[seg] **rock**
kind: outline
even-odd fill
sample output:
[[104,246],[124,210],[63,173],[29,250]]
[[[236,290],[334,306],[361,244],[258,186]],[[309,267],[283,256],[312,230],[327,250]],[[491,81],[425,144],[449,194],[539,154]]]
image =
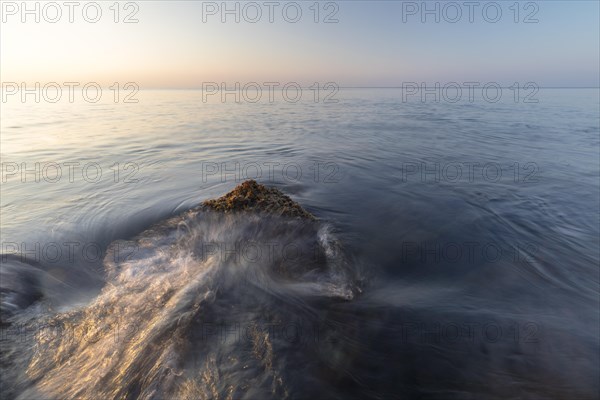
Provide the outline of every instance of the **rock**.
[[256,182],[255,180],[247,180],[223,196],[216,199],[206,201],[202,203],[203,208],[210,210],[228,213],[249,211],[250,212],[257,212],[287,217],[315,220],[314,216],[276,188],[269,188]]

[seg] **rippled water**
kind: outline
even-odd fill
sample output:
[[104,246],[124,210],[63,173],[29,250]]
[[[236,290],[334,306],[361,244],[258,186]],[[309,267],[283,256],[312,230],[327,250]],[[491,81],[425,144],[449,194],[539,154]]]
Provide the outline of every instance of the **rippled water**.
[[[1,112],[2,154],[2,395],[7,398],[72,397],[134,398],[395,397],[448,398],[594,398],[598,394],[600,145],[598,89],[542,89],[537,103],[490,102],[403,102],[399,89],[342,89],[336,103],[205,103],[197,91],[141,91],[138,104],[97,103],[3,104]],[[321,220],[314,228],[283,220],[227,219],[188,211],[203,200],[223,194],[248,177],[283,190]]]

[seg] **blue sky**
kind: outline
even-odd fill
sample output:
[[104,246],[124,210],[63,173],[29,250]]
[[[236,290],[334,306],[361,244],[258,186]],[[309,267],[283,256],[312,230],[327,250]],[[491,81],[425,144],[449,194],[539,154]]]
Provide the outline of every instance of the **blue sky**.
[[[341,86],[398,86],[405,82],[497,82],[504,84],[535,82],[540,86],[599,87],[600,10],[598,1],[521,1],[474,2],[473,22],[469,22],[468,9],[464,2],[426,1],[428,8],[440,7],[440,22],[436,23],[434,14],[427,14],[425,23],[420,19],[424,2],[382,1],[357,1],[319,2],[319,23],[314,23],[314,1],[297,1],[303,13],[297,24],[285,21],[282,8],[292,2],[279,2],[273,13],[274,23],[268,22],[268,9],[261,0],[257,2],[263,14],[258,22],[252,23],[245,19],[242,9],[247,2],[239,2],[241,22],[235,23],[233,14],[226,15],[226,23],[221,22],[221,2],[187,1],[139,1],[134,24],[114,23],[110,6],[113,2],[102,2],[103,18],[93,25],[77,17],[74,23],[63,20],[53,24],[43,21],[20,21],[19,15],[3,15],[6,19],[0,29],[0,70],[3,82],[92,81],[110,83],[116,81],[135,81],[142,87],[181,88],[201,87],[203,82],[298,82],[309,85],[313,82],[335,82]],[[456,16],[454,5],[459,5],[463,16],[455,23],[446,21]],[[333,11],[338,23],[322,23],[325,16]],[[495,18],[496,3],[503,13],[496,23],[489,22]],[[538,23],[525,23],[526,16],[532,13]],[[132,10],[121,9],[120,20]],[[288,16],[294,17],[295,6],[288,9]],[[220,9],[213,15],[208,13],[215,5]],[[520,10],[515,24],[515,2]],[[235,2],[229,2],[228,7],[235,8]],[[483,16],[484,5],[489,12]]]

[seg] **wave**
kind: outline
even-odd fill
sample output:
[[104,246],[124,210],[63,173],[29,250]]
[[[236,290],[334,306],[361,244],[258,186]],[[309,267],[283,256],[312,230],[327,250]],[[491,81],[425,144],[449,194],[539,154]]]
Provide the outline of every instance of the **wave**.
[[19,398],[137,398],[144,399],[175,398],[179,399],[285,397],[289,395],[286,377],[295,354],[300,366],[302,350],[318,337],[318,303],[324,301],[350,301],[359,293],[358,273],[327,225],[313,220],[281,217],[250,213],[228,214],[198,208],[154,226],[130,241],[119,240],[110,245],[105,258],[106,284],[99,295],[88,305],[67,312],[37,317],[36,322],[44,329],[36,329],[30,354],[22,356],[27,365]]

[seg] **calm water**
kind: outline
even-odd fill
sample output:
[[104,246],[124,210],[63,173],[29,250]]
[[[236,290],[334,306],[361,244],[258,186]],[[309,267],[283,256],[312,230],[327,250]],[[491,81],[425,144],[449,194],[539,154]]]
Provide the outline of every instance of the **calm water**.
[[[599,308],[600,104],[598,89],[542,89],[536,103],[516,103],[507,97],[499,102],[403,102],[400,89],[341,89],[334,104],[301,102],[204,103],[198,91],[141,91],[138,104],[114,104],[108,97],[97,103],[22,104],[13,101],[2,105],[2,254],[3,333],[2,338],[2,394],[7,398],[60,398],[82,396],[161,398],[353,397],[358,398],[596,398],[599,388]],[[248,177],[283,190],[321,220],[318,227],[287,226],[285,221],[231,220],[186,213],[201,201],[221,195]],[[255,262],[245,255],[232,260],[226,246],[253,241],[294,245],[302,250],[313,240],[328,254],[316,270],[305,266],[302,252],[298,268],[282,277],[274,260]],[[212,258],[198,257],[199,242],[223,247]]]

